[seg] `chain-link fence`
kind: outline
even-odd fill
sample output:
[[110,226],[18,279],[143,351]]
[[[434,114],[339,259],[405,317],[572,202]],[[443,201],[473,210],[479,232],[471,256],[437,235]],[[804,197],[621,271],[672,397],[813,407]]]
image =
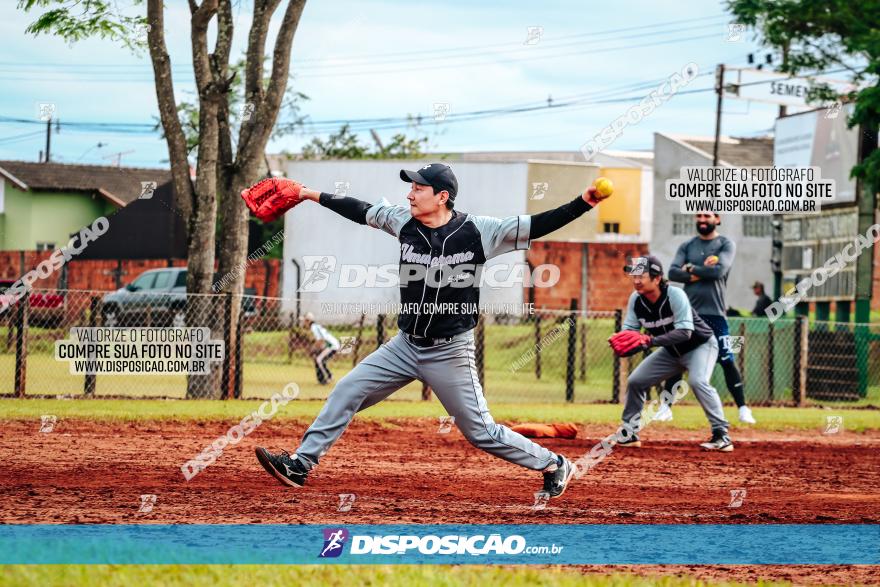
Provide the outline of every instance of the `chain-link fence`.
[[[243,398],[268,397],[290,382],[297,383],[302,399],[326,398],[334,383],[379,346],[397,334],[396,315],[355,314],[323,324],[321,315],[315,318],[339,341],[339,348],[332,354],[299,319],[296,300],[250,296],[166,294],[44,290],[22,299],[0,314],[0,394],[21,396],[184,397]],[[606,340],[621,326],[621,312],[586,312],[570,310],[539,311],[533,314],[483,314],[475,333],[479,376],[490,402],[619,402],[626,389],[626,378],[642,357],[615,358]],[[817,402],[880,403],[880,324],[808,323],[806,319],[730,318],[731,344],[750,404],[803,404]],[[70,339],[72,327],[136,327],[140,328],[207,327],[226,350],[223,359],[212,363],[210,372],[202,375],[123,373],[71,374],[72,362],[56,359],[56,341]],[[393,395],[390,399],[419,400],[431,392],[415,381]],[[712,379],[726,403],[730,402],[721,368],[716,369]]]

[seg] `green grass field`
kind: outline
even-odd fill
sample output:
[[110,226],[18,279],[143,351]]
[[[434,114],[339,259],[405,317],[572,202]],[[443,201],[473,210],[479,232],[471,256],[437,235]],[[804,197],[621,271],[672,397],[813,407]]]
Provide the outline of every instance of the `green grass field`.
[[[576,568],[556,567],[406,566],[298,566],[202,565],[183,566],[161,565],[11,565],[0,568],[0,584],[55,586],[82,585],[113,586],[167,585],[172,586],[216,585],[222,587],[246,584],[272,586],[302,585],[327,586],[373,585],[392,586],[435,585],[444,586],[475,585],[540,586],[635,587],[658,585],[662,587],[727,586],[744,585],[736,582],[701,581],[689,576],[638,576],[614,571],[614,567],[607,567],[607,573],[584,574]],[[54,414],[60,419],[139,420],[239,419],[259,406],[260,400],[217,401],[213,400],[145,400],[105,399],[83,400],[46,399],[1,399],[0,420],[33,420],[38,423],[42,414]],[[767,407],[754,409],[761,430],[824,429],[827,415],[843,415],[843,428],[856,432],[880,429],[880,412],[872,410],[842,410]],[[493,415],[500,421],[569,421],[607,425],[610,431],[618,422],[621,406],[605,404],[523,404],[501,403],[493,406]],[[382,402],[358,416],[369,419],[437,417],[445,413],[437,401]],[[652,426],[700,429],[706,426],[702,411],[697,406],[678,406],[673,423],[653,423]],[[322,402],[296,400],[282,407],[276,419],[309,421],[320,409]],[[756,581],[749,585],[792,585],[788,582]],[[727,417],[735,423],[734,409],[727,409]]]
[[[545,319],[537,333],[534,324],[491,325],[486,327],[484,380],[486,396],[494,403],[546,402],[559,403],[564,402],[567,365],[567,331],[559,329],[558,320]],[[285,330],[248,332],[244,338],[243,396],[249,398],[267,398],[289,382],[297,382],[303,399],[325,398],[330,389],[317,384],[312,361],[301,348],[290,354],[288,348],[289,332]],[[768,338],[766,322],[749,321],[747,330],[741,330],[746,338],[743,367],[747,396],[752,404],[791,402],[791,379],[794,369],[791,345],[793,331],[790,325],[777,327],[775,333],[775,364],[771,396],[766,350]],[[607,402],[612,398],[613,358],[606,341],[613,331],[613,319],[581,320],[576,344],[574,399],[577,403]],[[85,377],[70,374],[68,364],[54,360],[54,340],[67,336],[66,331],[31,328],[30,335],[27,375],[27,393],[34,395],[82,395]],[[105,375],[97,377],[96,396],[166,397],[181,398],[185,396],[186,381],[184,375]],[[880,405],[880,342],[874,342],[867,396],[855,402],[812,402],[837,407]],[[376,324],[365,324],[362,330],[351,324],[332,327],[337,336],[359,336],[363,342],[359,357],[363,357],[376,348]],[[0,343],[0,393],[12,394],[15,369],[15,356]],[[351,370],[353,355],[336,355],[330,365],[337,380]],[[413,383],[395,394],[392,399],[415,400],[420,397],[421,384]],[[723,400],[730,400],[720,369],[716,367],[712,382],[721,390]],[[544,345],[539,359],[533,355],[538,340]],[[0,341],[6,342],[5,327],[0,327]],[[386,330],[386,340],[395,334],[394,327]],[[732,320],[732,332],[740,333],[739,326]]]
[[[554,568],[451,566],[359,566],[335,565],[331,567],[309,566],[305,567],[236,565],[154,566],[67,565],[49,566],[16,566],[3,567],[3,583],[10,585],[39,585],[43,587],[78,585],[124,586],[135,585],[158,585],[177,586],[210,585],[218,587],[236,587],[240,585],[259,585],[267,587],[288,587],[292,585],[350,587],[354,585],[378,585],[390,587],[421,585],[448,587],[471,585],[504,585],[508,587],[532,586],[565,587],[569,586],[594,587],[640,587],[652,585],[663,587],[700,587],[704,586],[733,587],[745,584],[726,582],[704,582],[685,577],[665,576],[642,577],[619,573],[585,575],[577,570]],[[769,586],[786,586],[792,583],[759,581],[748,585]]]
[[[51,414],[61,419],[70,418],[129,421],[136,420],[197,420],[240,419],[260,406],[261,400],[216,401],[212,400],[144,400],[137,401],[112,399],[76,400],[36,399],[27,400],[0,399],[0,420],[40,419],[40,415]],[[855,432],[880,429],[880,410],[766,407],[753,409],[760,430],[824,430],[828,415],[843,416],[843,429]],[[490,403],[491,413],[499,422],[575,422],[581,424],[604,424],[612,427],[618,423],[622,407],[615,404],[566,404],[504,403],[494,404]],[[382,402],[360,413],[357,417],[373,420],[404,418],[435,418],[446,414],[439,402],[432,401]],[[706,427],[705,415],[697,405],[683,405],[674,407],[675,419],[672,423],[652,422],[651,426],[698,430]],[[316,400],[295,400],[281,408],[275,418],[281,420],[311,421],[320,409],[323,402]],[[739,427],[735,407],[726,407],[725,413],[734,430]]]

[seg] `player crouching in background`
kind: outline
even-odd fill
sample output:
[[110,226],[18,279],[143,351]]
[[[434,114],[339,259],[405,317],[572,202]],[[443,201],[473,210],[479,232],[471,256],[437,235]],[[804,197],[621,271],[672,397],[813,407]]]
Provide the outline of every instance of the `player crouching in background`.
[[340,347],[339,341],[322,325],[315,322],[314,316],[311,312],[307,312],[302,319],[303,325],[309,329],[314,339],[314,347],[311,352],[316,368],[316,375],[319,384],[324,385],[333,381],[333,376],[329,369],[327,362],[333,357]]
[[[711,425],[712,438],[699,446],[707,450],[730,452],[735,448],[728,434],[728,426],[717,390],[710,383],[710,378],[718,353],[718,345],[712,330],[692,308],[687,296],[682,289],[669,286],[663,275],[662,263],[654,256],[634,258],[623,270],[630,275],[635,290],[630,297],[622,330],[608,339],[617,356],[630,356],[653,347],[660,348],[642,361],[628,378],[626,402],[622,417],[625,425],[620,434],[625,439],[617,444],[622,447],[641,447],[638,430],[646,423],[638,424],[648,390],[663,381],[688,370],[690,384]],[[640,333],[643,327],[648,334]]]

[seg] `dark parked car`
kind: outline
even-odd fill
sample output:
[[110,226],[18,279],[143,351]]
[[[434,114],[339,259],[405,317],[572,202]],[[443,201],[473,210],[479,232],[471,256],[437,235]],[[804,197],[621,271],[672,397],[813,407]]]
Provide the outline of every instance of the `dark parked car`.
[[[187,269],[183,268],[168,268],[145,271],[130,283],[116,291],[104,296],[102,312],[104,326],[131,326],[149,324],[155,326],[185,326],[186,288]],[[245,297],[242,304],[242,310],[246,318],[256,314],[256,304],[253,297]],[[252,288],[245,288],[245,296],[252,296],[257,292]]]

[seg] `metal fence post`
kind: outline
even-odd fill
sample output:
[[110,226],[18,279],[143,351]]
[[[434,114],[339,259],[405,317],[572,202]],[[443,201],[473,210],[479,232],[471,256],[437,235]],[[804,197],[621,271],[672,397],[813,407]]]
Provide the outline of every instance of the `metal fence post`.
[[16,352],[14,390],[17,397],[24,398],[26,391],[26,376],[28,341],[27,335],[28,329],[29,301],[29,295],[26,294],[18,303],[16,322],[16,331],[15,348]]
[[[621,386],[620,384],[621,366],[621,358],[614,352],[613,359],[612,392],[611,403],[620,403]],[[615,333],[620,331],[622,327],[622,310],[617,308],[614,312],[614,331]]]
[[[233,381],[233,395],[235,399],[240,399],[242,394],[243,378],[243,348],[244,344],[243,335],[243,325],[245,318],[245,314],[241,306],[238,313],[238,320],[236,324],[236,332],[234,353],[235,367]],[[241,301],[243,307],[243,298]]]
[[299,319],[292,314],[290,316],[290,321],[288,337],[288,363],[292,363],[293,351],[294,351],[295,331],[295,326],[298,320]]
[[232,327],[231,323],[232,311],[232,293],[227,291],[224,302],[224,320],[223,333],[225,350],[221,376],[221,399],[231,399],[233,396],[233,391],[231,385],[233,379],[232,366],[234,355],[233,349],[231,349],[231,331]]
[[768,398],[768,402],[772,402],[774,398],[774,385],[775,381],[774,368],[775,359],[774,354],[774,328],[773,323],[768,321]]
[[358,325],[357,335],[354,341],[353,350],[352,367],[356,367],[359,357],[359,353],[362,339],[363,335],[363,330],[365,318],[365,314],[362,313],[359,320]]
[[535,375],[536,379],[541,379],[541,336],[541,322],[542,320],[540,312],[535,315],[535,331],[534,335],[535,341]]
[[377,332],[376,336],[377,344],[377,348],[381,347],[381,346],[385,341],[384,324],[384,320],[385,316],[382,314],[377,315]]
[[479,314],[476,330],[475,345],[476,349],[475,356],[475,360],[478,373],[478,378],[485,394],[484,362],[485,356],[485,329],[484,314]]
[[[89,319],[88,324],[90,328],[96,327],[101,298],[95,296],[90,299]],[[96,374],[86,374],[84,382],[84,396],[94,396],[96,388]]]
[[579,336],[580,351],[579,354],[579,379],[582,383],[586,381],[587,359],[587,331],[589,320],[585,317],[583,323],[578,330]]
[[568,320],[568,335],[567,356],[568,358],[566,368],[566,402],[574,402],[574,387],[576,354],[577,326],[577,299],[572,299],[570,303],[570,312]]
[[805,405],[806,399],[808,382],[809,332],[810,332],[808,316],[801,316],[802,324],[800,346],[800,383],[801,381],[800,389],[799,406]]
[[13,347],[15,335],[14,336],[15,330],[15,318],[12,311],[8,314],[4,316],[4,320],[8,326],[7,330],[7,334],[5,344],[5,349],[8,353]]
[[797,406],[803,406],[806,398],[806,389],[807,383],[806,379],[808,356],[808,339],[809,329],[807,320],[807,316],[801,315],[796,317],[795,328],[795,349],[793,383],[793,400]]

